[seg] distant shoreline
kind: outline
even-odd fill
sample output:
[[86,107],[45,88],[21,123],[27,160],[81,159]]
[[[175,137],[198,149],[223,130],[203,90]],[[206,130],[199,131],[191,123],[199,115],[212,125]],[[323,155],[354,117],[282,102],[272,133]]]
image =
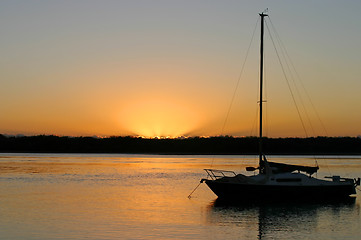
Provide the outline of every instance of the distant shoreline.
[[[208,138],[197,137],[170,139],[146,139],[138,137],[111,137],[105,138],[83,137],[72,137],[48,135],[28,136],[5,136],[0,134],[0,152],[7,153],[112,153],[135,154],[185,155],[251,155],[258,154],[258,137],[233,137],[229,136],[221,137],[206,137]],[[314,138],[264,138],[264,153],[272,155],[361,155],[361,138],[357,137],[316,137]]]

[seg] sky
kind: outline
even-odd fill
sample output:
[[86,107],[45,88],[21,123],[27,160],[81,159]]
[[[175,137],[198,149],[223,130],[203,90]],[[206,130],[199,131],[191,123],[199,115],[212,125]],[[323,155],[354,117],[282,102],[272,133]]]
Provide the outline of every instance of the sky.
[[[0,6],[0,133],[33,135],[44,134],[75,136],[128,136],[163,137],[231,135],[236,136],[257,136],[259,57],[259,13],[268,8],[267,30],[275,28],[292,65],[281,65],[272,44],[275,38],[265,37],[265,135],[272,137],[341,136],[361,136],[361,13],[361,1],[312,0],[298,1],[185,0],[181,1],[165,0],[109,0],[97,1],[89,0],[55,1],[2,0]],[[283,72],[293,68],[297,69],[291,77],[284,77]],[[299,87],[290,92],[289,85]],[[297,112],[305,116],[301,122]]]

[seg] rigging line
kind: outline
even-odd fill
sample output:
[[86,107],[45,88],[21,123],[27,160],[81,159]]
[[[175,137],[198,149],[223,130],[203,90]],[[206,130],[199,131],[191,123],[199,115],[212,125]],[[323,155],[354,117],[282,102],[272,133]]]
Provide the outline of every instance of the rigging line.
[[271,23],[272,30],[275,32],[276,39],[278,43],[278,46],[280,46],[280,53],[281,53],[284,60],[285,60],[285,64],[290,75],[290,80],[291,78],[295,91],[296,89],[296,96],[298,96],[299,102],[300,102],[304,113],[306,117],[308,123],[311,129],[313,135],[316,136],[315,131],[307,110],[306,106],[303,100],[302,95],[300,92],[296,82],[295,79],[294,75],[290,67],[289,60],[286,56],[287,55],[287,51],[278,34],[275,28]]
[[[280,37],[273,23],[272,22],[271,18],[269,18],[270,24],[277,41],[281,53],[286,65],[292,81],[297,93],[305,114],[312,132],[315,137],[315,132],[309,113],[305,105],[304,101],[297,85],[298,85],[295,80],[294,74],[296,74],[296,78],[301,85],[308,98],[308,99],[312,106],[313,104],[302,82],[290,57],[287,50]],[[314,157],[315,165],[319,166],[318,162],[316,157]],[[298,110],[299,117],[302,124],[302,118]],[[307,132],[305,126],[304,130],[307,137]],[[296,103],[295,104],[297,110],[299,108],[298,107]],[[315,113],[317,114],[317,111],[313,107]],[[273,42],[271,32],[270,35]],[[292,70],[290,66],[290,64],[292,66]],[[287,78],[287,84],[289,84]],[[327,166],[327,167],[329,171],[328,164]],[[277,49],[275,48],[275,49],[277,53]],[[290,89],[291,93],[292,95],[292,91]],[[273,41],[274,46],[275,46],[274,42]],[[322,121],[320,121],[321,123],[322,125]],[[267,27],[268,29],[268,24]]]
[[285,71],[284,67],[280,58],[280,56],[277,49],[274,41],[269,29],[268,26],[267,21],[266,23],[267,29],[269,33],[270,38],[272,42],[277,56],[285,79],[291,95],[300,120],[303,128],[307,138],[308,136],[307,131],[303,120],[301,116],[300,111],[297,104],[294,94],[291,87]]
[[[316,136],[316,134],[309,116],[307,109],[299,92],[297,86],[296,81],[295,81],[292,73],[294,73],[296,77],[303,90],[303,91],[307,98],[309,103],[310,103],[314,114],[315,114],[325,134],[328,135],[327,129],[326,128],[322,121],[314,104],[313,103],[312,99],[303,83],[303,82],[293,62],[291,57],[289,56],[288,52],[279,35],[273,23],[271,18],[269,16],[269,21],[271,25],[272,29],[275,34],[278,41],[279,45],[283,51],[283,56],[286,61],[287,66],[290,73],[298,94],[299,94],[302,105],[310,126],[312,131],[313,135]],[[329,174],[331,174],[331,171],[330,171],[328,162],[325,159],[326,163],[326,164]],[[317,167],[319,165],[316,157],[314,155],[314,159]],[[291,69],[289,65],[289,62],[291,66],[293,71],[291,71]]]
[[[255,25],[252,35],[248,48],[246,52],[246,55],[242,65],[240,73],[238,77],[235,89],[233,92],[233,93],[230,104],[228,108],[226,116],[221,130],[221,137],[224,133],[224,130],[230,114],[231,109],[233,105],[237,90],[245,68],[245,65],[247,61],[250,49],[254,38],[258,23],[259,23],[260,19],[260,17],[259,16]],[[214,161],[214,157],[212,159],[211,166],[212,168]]]
[[[308,113],[307,109],[303,100],[302,95],[300,92],[294,77],[294,75],[292,71],[296,72],[295,69],[294,65],[292,65],[293,67],[293,71],[291,69],[290,66],[289,62],[292,63],[291,59],[288,54],[287,50],[280,37],[270,18],[271,27],[273,31],[275,34],[277,42],[280,47],[280,51],[282,55],[285,60],[286,65],[288,70],[290,74],[291,79],[293,83],[302,106],[307,120],[314,136],[316,135],[315,132],[314,128]],[[302,83],[300,80],[298,81]],[[304,90],[306,93],[305,89]]]
[[293,62],[291,61],[286,48],[281,39],[275,27],[270,18],[271,27],[274,33],[279,47],[280,45],[280,51],[287,67],[287,69],[290,75],[290,77],[292,81],[298,97],[304,112],[309,125],[314,136],[316,135],[314,130],[313,125],[309,116],[307,109],[303,100],[302,95],[300,92],[294,77],[294,75],[290,67],[290,66],[289,62]]
[[311,105],[312,109],[321,125],[322,128],[324,132],[328,137],[328,132],[317,110],[305,86],[304,85],[302,80],[296,68],[285,47],[285,46],[282,41],[272,22],[271,18],[269,16],[269,20],[271,24],[271,26],[277,37],[279,42],[280,42],[280,45],[284,50],[286,58],[284,59],[288,59],[293,70],[296,76],[296,78],[300,84],[303,90],[306,95],[308,100]]
[[244,71],[245,65],[247,61],[250,49],[254,38],[256,29],[259,21],[260,17],[259,17],[256,24],[254,29],[253,32],[250,43],[248,47],[244,61],[242,65],[242,67],[237,81],[236,86],[231,99],[231,102],[228,109],[224,123],[222,127],[221,134],[222,135],[223,135],[226,124],[228,120],[228,119],[232,106],[233,105],[237,90]]
[[[230,104],[228,108],[226,116],[221,130],[221,137],[224,133],[224,130],[227,122],[233,105],[237,90],[245,68],[245,65],[247,61],[250,49],[254,38],[258,23],[260,21],[260,17],[259,17],[255,25],[252,35],[248,48],[246,52],[246,55],[242,65],[240,73],[237,80],[236,86],[233,92]],[[212,167],[214,162],[214,158],[213,156],[211,163],[211,167]]]

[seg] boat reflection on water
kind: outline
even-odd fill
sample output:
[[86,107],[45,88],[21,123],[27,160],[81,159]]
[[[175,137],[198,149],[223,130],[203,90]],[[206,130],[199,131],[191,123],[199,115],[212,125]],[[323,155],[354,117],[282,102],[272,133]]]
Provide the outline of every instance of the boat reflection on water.
[[[360,212],[360,205],[354,200],[357,198],[351,198],[346,201],[336,201],[325,203],[306,203],[302,202],[296,203],[252,203],[236,204],[233,202],[228,202],[217,199],[209,205],[207,219],[208,223],[217,226],[229,226],[238,231],[240,239],[316,239],[329,239],[336,236],[345,237],[349,239],[358,239],[360,222],[359,218]],[[346,223],[348,229],[344,228]]]

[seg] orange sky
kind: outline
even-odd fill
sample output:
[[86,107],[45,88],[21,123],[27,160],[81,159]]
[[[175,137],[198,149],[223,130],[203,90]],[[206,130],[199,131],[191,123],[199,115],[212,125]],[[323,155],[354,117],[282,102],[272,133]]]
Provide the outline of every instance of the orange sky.
[[[300,85],[303,103],[313,124],[312,129],[306,117],[304,123],[308,130],[308,135],[351,136],[361,135],[361,94],[360,67],[361,18],[358,13],[361,3],[356,1],[344,3],[336,1],[299,2],[263,1],[218,2],[198,1],[107,1],[103,2],[78,0],[73,2],[11,1],[0,3],[2,37],[0,41],[1,54],[0,59],[0,134],[49,134],[79,136],[92,135],[106,136],[119,135],[136,135],[149,137],[203,136],[226,134],[238,136],[256,135],[258,72],[258,29],[226,124],[223,128],[228,109],[259,12],[269,6],[271,19],[277,30],[317,111],[317,115]],[[265,133],[270,137],[305,136],[269,37],[266,46],[266,110]],[[302,104],[299,100],[300,112],[304,112]],[[322,119],[325,130],[318,118]]]

